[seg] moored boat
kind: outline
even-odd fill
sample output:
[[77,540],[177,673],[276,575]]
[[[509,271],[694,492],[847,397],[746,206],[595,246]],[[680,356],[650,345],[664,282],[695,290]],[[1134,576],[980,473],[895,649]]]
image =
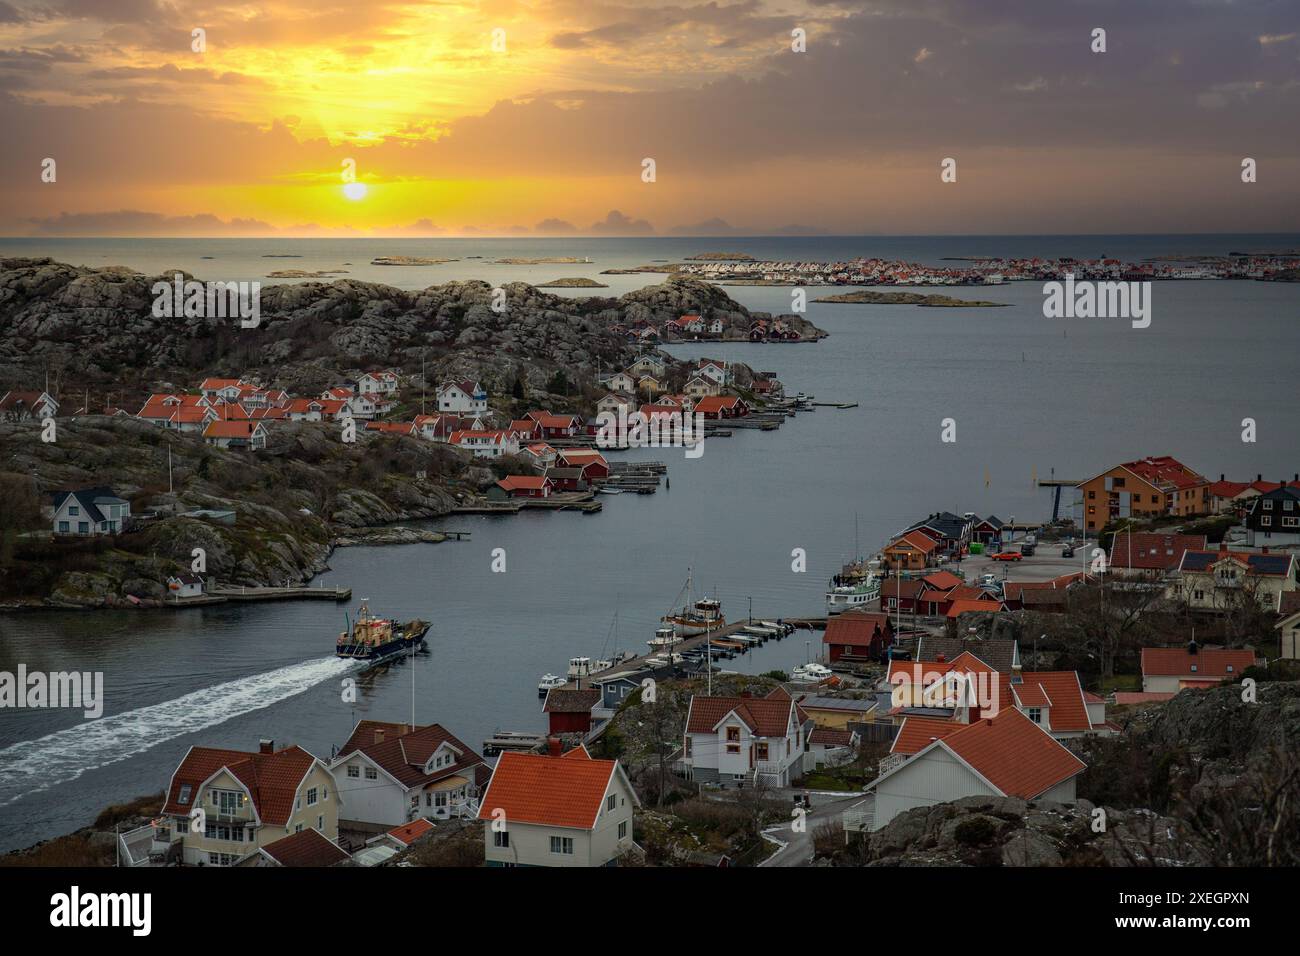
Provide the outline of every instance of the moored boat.
[[828,615],[833,615],[859,607],[864,607],[880,598],[880,584],[878,579],[873,576],[851,583],[833,584],[826,594],[826,607]]
[[539,682],[538,687],[538,693],[539,697],[545,697],[550,690],[564,687],[567,683],[566,678],[549,673],[544,675]]
[[367,599],[362,599],[356,622],[346,631],[340,633],[336,643],[336,657],[376,661],[393,656],[424,642],[430,623],[416,619],[403,623],[393,619],[371,618]]

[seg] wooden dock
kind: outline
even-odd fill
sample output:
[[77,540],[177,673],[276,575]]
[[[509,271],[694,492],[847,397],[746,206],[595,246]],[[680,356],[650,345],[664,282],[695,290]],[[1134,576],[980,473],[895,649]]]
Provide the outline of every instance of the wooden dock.
[[353,591],[349,588],[331,588],[302,586],[296,587],[227,587],[214,586],[208,590],[207,596],[232,601],[300,600],[307,599],[339,601],[348,601]]
[[584,493],[561,493],[545,498],[520,498],[503,501],[492,501],[485,499],[478,499],[460,504],[452,509],[452,514],[516,514],[524,509],[571,510],[587,513],[595,513],[601,511],[603,507],[602,503],[596,500],[593,492]]

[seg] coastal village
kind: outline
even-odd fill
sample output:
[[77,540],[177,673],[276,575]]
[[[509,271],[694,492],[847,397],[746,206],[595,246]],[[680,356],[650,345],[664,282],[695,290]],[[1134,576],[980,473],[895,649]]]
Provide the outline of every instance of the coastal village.
[[[539,689],[538,724],[476,743],[457,736],[455,713],[427,726],[363,718],[326,755],[264,738],[243,751],[194,745],[175,767],[151,819],[116,836],[118,865],[275,866],[485,865],[490,866],[700,866],[845,865],[899,851],[899,839],[932,809],[1083,805],[1094,748],[1119,745],[1168,707],[1225,706],[1225,690],[1295,672],[1300,663],[1300,478],[1210,479],[1170,456],[1121,462],[1071,485],[1080,498],[1083,522],[1013,523],[992,515],[936,511],[899,530],[875,555],[846,564],[827,586],[825,617],[728,620],[718,601],[704,597],[665,617],[649,653],[600,662],[575,657],[564,676],[547,675]],[[438,389],[440,436],[487,432],[527,449],[579,439],[585,422],[544,413],[492,430],[477,383],[455,381]],[[190,405],[154,395],[144,406],[160,427],[206,429],[231,419],[228,408],[251,393],[238,381],[208,380]],[[748,678],[727,669],[727,660],[802,629],[821,633],[819,659],[789,671]],[[1038,840],[1029,851],[987,836],[1008,865],[1067,862],[1066,846]],[[1133,823],[1097,853],[1177,852]],[[274,396],[284,414],[338,414],[350,399]],[[70,494],[59,508],[93,505],[110,524],[120,500]],[[383,407],[385,373],[370,374],[363,414]],[[567,470],[607,461],[601,452],[565,463],[561,447],[554,461]],[[554,493],[504,478],[502,492]]]
[[[1156,856],[1181,864],[1226,862],[1197,824],[1240,792],[1285,793],[1293,778],[1267,731],[1241,714],[1284,711],[1300,653],[1296,550],[1300,547],[1300,476],[1220,475],[1217,481],[1167,455],[1097,466],[1094,476],[1039,481],[1056,496],[1050,517],[1005,521],[996,515],[938,509],[897,530],[871,556],[857,555],[817,592],[825,613],[799,617],[755,594],[761,616],[696,593],[691,578],[642,651],[571,659],[555,673],[521,676],[516,692],[537,698],[536,722],[469,740],[455,711],[419,725],[408,711],[366,715],[324,748],[304,749],[270,725],[244,748],[197,743],[153,782],[160,794],[106,809],[91,829],[25,851],[37,855],[79,846],[87,858],[123,866],[728,866],[877,865],[908,861],[1008,865],[1127,865]],[[708,308],[606,322],[602,329],[628,357],[575,384],[558,367],[543,387],[443,369],[427,379],[420,362],[363,365],[307,391],[238,369],[110,402],[32,388],[0,395],[0,419],[33,435],[49,423],[69,429],[106,421],[165,446],[163,480],[150,492],[113,483],[43,488],[42,529],[23,543],[34,546],[118,545],[182,521],[216,532],[242,529],[250,516],[208,495],[192,499],[171,489],[172,450],[200,453],[190,473],[224,467],[254,473],[291,441],[318,461],[349,444],[401,466],[415,488],[435,466],[449,473],[436,514],[492,514],[547,507],[596,513],[610,494],[653,494],[668,466],[622,455],[630,443],[602,439],[602,416],[667,422],[667,443],[683,445],[686,415],[703,420],[702,441],[747,428],[767,431],[825,404],[786,389],[775,373],[713,358],[674,360],[656,342],[722,336]],[[229,600],[350,600],[352,592],[284,578],[233,588],[214,574],[151,558],[157,580],[129,577],[121,584],[132,606],[180,609]],[[334,651],[364,670],[400,667],[423,646],[431,622],[373,618],[365,603]],[[742,674],[729,662],[804,633],[810,652],[799,666]],[[776,342],[777,321],[767,317],[731,326]],[[1192,765],[1216,768],[1215,786],[1181,786]],[[1100,808],[1110,822],[1100,831],[1081,824]],[[1065,489],[1074,496],[1078,520],[1060,502]],[[1169,754],[1171,736],[1193,750]]]
[[661,266],[639,266],[641,272],[672,272],[726,285],[761,284],[781,285],[944,286],[998,285],[1020,281],[1060,281],[1070,276],[1079,280],[1120,281],[1200,280],[1228,279],[1270,281],[1295,281],[1300,275],[1300,257],[1293,253],[1242,253],[1219,257],[1168,258],[1131,262],[1113,257],[1054,259],[1043,257],[974,258],[943,266],[896,259],[868,258],[830,262],[777,260],[758,260],[744,255]]

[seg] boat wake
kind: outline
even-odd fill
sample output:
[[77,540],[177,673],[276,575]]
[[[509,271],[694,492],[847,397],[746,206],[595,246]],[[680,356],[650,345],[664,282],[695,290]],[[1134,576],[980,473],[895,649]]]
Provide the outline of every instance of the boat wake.
[[167,741],[212,726],[292,697],[330,678],[339,677],[357,666],[357,662],[331,656],[304,662],[211,686],[171,700],[84,723],[0,750],[0,807],[76,778],[85,772],[124,760]]

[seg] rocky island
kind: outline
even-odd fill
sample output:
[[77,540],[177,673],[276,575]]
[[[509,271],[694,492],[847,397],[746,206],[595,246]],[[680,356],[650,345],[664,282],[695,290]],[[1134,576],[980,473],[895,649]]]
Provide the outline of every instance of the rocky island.
[[981,300],[963,300],[940,294],[930,294],[907,292],[882,292],[874,290],[861,290],[852,292],[828,296],[812,300],[817,303],[834,304],[903,305],[913,305],[921,307],[946,308],[981,307],[1002,307],[1007,304]]
[[[0,391],[43,388],[60,403],[55,440],[42,441],[42,421],[10,415],[0,425],[0,606],[112,607],[160,602],[168,576],[188,569],[193,548],[204,548],[209,572],[226,585],[296,585],[320,572],[335,546],[438,540],[428,532],[393,525],[446,514],[466,497],[478,497],[506,474],[528,473],[528,465],[510,457],[482,460],[461,449],[399,430],[357,428],[354,443],[343,441],[339,421],[268,420],[265,448],[223,448],[200,433],[136,417],[150,395],[182,395],[207,377],[258,383],[294,394],[315,396],[377,368],[398,369],[404,382],[387,417],[396,423],[434,409],[433,391],[440,382],[474,379],[488,390],[495,419],[508,422],[535,407],[590,417],[605,391],[595,380],[598,370],[627,367],[640,352],[627,330],[660,328],[685,314],[708,315],[737,335],[772,317],[747,310],[711,283],[678,278],[615,298],[554,296],[524,283],[506,284],[507,309],[493,310],[493,289],[486,281],[453,282],[412,291],[350,279],[265,286],[261,291],[261,323],[250,330],[227,318],[153,316],[153,278],[122,267],[90,268],[40,259],[0,259]],[[130,533],[86,537],[52,536],[46,509],[57,490],[110,486],[141,519]],[[795,315],[777,324],[811,340],[826,334]],[[666,380],[680,389],[688,367],[663,354]],[[742,388],[751,381],[748,368],[733,367]],[[234,513],[230,523],[212,519],[211,513]]]

